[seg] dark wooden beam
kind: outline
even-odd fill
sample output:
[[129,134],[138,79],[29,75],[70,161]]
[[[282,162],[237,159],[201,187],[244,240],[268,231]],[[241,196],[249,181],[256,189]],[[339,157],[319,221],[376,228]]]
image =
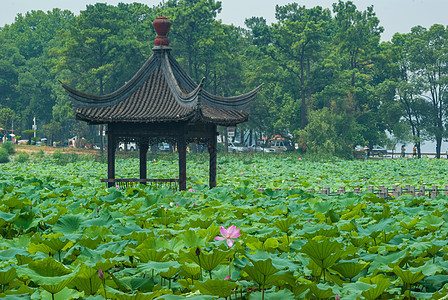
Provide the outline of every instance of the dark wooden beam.
[[209,185],[210,189],[216,187],[217,181],[217,142],[216,129],[217,131],[216,125],[213,125],[213,136],[210,140],[210,142],[208,146],[209,156],[210,154],[209,161]]
[[149,146],[148,142],[146,141],[140,141],[140,146],[139,144],[140,151],[139,149],[140,159],[140,179],[146,179],[147,177],[147,154]]
[[[108,175],[108,179],[114,179],[115,177],[115,160],[116,142],[116,138],[111,128],[108,128]],[[108,187],[113,187],[115,183],[111,182],[108,182]]]
[[177,146],[179,157],[179,190],[181,191],[185,191],[186,189],[186,142],[185,135],[181,135],[180,137],[179,135],[177,142]]

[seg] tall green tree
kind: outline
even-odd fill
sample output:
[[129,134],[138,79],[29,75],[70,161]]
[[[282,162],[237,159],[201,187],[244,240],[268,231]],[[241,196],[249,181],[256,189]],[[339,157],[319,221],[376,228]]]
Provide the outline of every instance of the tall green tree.
[[[321,49],[328,38],[331,16],[330,11],[317,6],[309,9],[296,3],[283,6],[276,6],[276,17],[279,22],[267,27],[265,20],[257,18],[246,19],[246,24],[251,30],[256,44],[264,54],[270,57],[278,67],[278,74],[282,76],[284,87],[284,91],[288,93],[281,106],[285,108],[282,121],[287,124],[291,132],[300,128],[305,128],[307,121],[307,112],[309,108],[309,100],[316,86],[311,83],[316,62],[320,57]],[[286,116],[290,116],[289,121]]]
[[409,53],[410,69],[417,78],[416,79],[419,83],[421,87],[421,92],[419,96],[430,104],[429,117],[429,121],[427,124],[426,129],[430,137],[434,139],[436,143],[436,157],[440,158],[442,140],[446,135],[445,123],[447,118],[448,90],[448,30],[442,25],[435,24],[428,29],[419,26],[411,28]]
[[149,43],[155,32],[149,27],[148,22],[153,19],[149,8],[142,4],[121,4],[117,6],[108,5],[104,3],[98,3],[86,7],[75,20],[73,25],[69,30],[59,33],[64,45],[59,49],[54,49],[53,55],[58,58],[54,71],[69,70],[66,81],[73,86],[88,93],[101,94],[109,93],[117,89],[132,77],[132,76],[144,62],[150,50]]

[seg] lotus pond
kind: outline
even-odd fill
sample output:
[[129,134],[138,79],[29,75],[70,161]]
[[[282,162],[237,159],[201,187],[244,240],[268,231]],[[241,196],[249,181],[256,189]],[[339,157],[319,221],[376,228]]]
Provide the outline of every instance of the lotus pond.
[[[442,299],[448,292],[448,198],[441,194],[434,199],[405,195],[383,199],[365,190],[368,185],[435,185],[444,187],[448,162],[442,159],[315,162],[295,156],[229,156],[218,158],[218,188],[207,189],[207,156],[191,156],[187,166],[189,190],[185,192],[174,191],[170,186],[139,185],[107,189],[100,181],[108,171],[105,164],[87,161],[58,166],[50,157],[39,162],[0,164],[0,263],[0,297],[8,299],[141,299],[289,299]],[[148,162],[149,178],[176,178],[177,162],[170,158],[158,157]],[[138,162],[132,159],[117,160],[117,178],[137,177]],[[307,189],[338,188],[343,186],[349,191],[361,186],[362,194],[347,193],[336,196],[307,193]]]

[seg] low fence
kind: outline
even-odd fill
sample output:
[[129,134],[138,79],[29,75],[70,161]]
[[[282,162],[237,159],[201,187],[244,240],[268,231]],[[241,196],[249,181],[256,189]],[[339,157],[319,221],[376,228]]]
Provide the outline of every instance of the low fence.
[[[418,197],[425,196],[429,197],[433,199],[437,197],[441,193],[448,197],[448,184],[444,188],[440,188],[436,185],[433,185],[430,189],[423,185],[419,187],[408,185],[407,184],[404,188],[394,184],[391,188],[380,185],[377,190],[372,184],[367,187],[367,192],[371,193],[376,194],[381,198],[386,198],[390,196],[397,197],[406,194],[412,195],[414,197]],[[331,196],[337,196],[349,192],[345,187],[341,187],[332,193],[330,187],[325,187],[320,190],[320,194]],[[351,192],[357,194],[361,194],[361,188],[355,187]],[[305,191],[310,193],[314,193],[317,191],[314,189],[309,189]],[[258,191],[263,192],[265,189],[258,189]],[[281,189],[276,189],[274,190],[278,191]]]

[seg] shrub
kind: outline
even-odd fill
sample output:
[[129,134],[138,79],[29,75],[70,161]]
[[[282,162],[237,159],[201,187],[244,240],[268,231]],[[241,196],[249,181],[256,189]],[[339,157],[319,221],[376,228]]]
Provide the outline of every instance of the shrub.
[[24,163],[28,161],[29,159],[29,154],[25,152],[18,152],[18,153],[15,158],[14,160],[15,162]]
[[3,149],[7,149],[6,150],[9,154],[13,154],[15,151],[15,147],[14,143],[13,143],[10,141],[6,141],[2,143],[1,146]]
[[43,150],[41,149],[39,149],[39,151],[34,153],[35,157],[39,160],[43,159],[43,158],[45,154]]
[[0,163],[5,163],[9,162],[9,155],[8,151],[4,148],[0,148]]

